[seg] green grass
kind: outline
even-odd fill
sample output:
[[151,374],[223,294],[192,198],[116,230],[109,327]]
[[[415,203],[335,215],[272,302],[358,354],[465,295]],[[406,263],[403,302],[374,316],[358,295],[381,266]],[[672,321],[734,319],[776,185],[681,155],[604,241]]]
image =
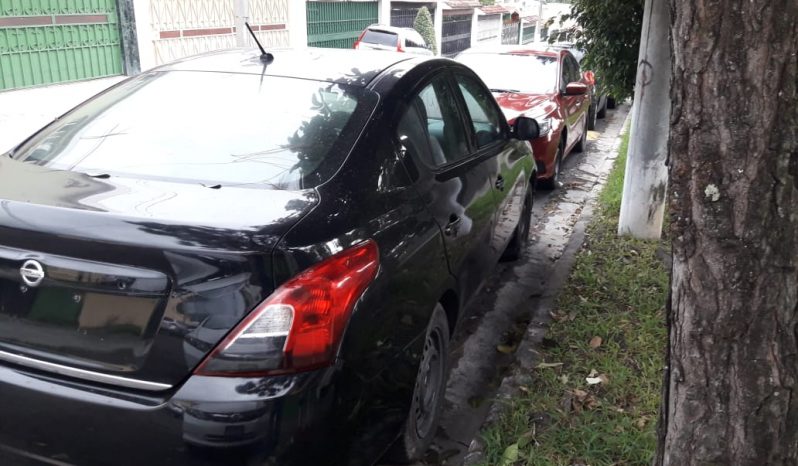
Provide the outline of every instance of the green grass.
[[[578,256],[568,282],[558,299],[540,359],[548,363],[562,363],[561,366],[536,368],[532,383],[513,399],[498,422],[482,433],[486,444],[486,465],[646,465],[650,464],[656,444],[654,432],[659,408],[664,346],[666,342],[664,311],[669,275],[655,252],[664,242],[635,240],[616,236],[628,140],[628,132],[620,151],[618,160],[600,197],[595,216],[587,230],[586,241]],[[590,386],[585,379],[593,372],[606,376],[606,382]],[[589,344],[594,337],[601,337],[601,344],[594,348]]]

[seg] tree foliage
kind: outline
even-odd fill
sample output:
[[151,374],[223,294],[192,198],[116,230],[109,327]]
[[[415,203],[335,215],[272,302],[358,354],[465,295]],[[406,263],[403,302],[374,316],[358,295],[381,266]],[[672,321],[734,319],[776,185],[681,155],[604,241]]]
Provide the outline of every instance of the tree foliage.
[[582,64],[583,68],[595,71],[601,82],[604,91],[619,100],[632,96],[635,82],[644,8],[644,0],[573,0],[571,15],[564,15],[563,20],[574,19],[577,25],[573,31],[577,47],[586,51]]
[[432,17],[427,7],[425,6],[420,8],[413,23],[413,27],[422,37],[435,54],[437,54],[437,48],[435,40],[435,35]]

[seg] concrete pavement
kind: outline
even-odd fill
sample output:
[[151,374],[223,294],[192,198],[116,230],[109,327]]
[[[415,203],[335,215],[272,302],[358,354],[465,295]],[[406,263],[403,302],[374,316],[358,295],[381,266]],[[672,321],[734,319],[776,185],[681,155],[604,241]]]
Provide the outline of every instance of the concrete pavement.
[[112,85],[126,78],[125,76],[118,76],[92,80],[0,92],[0,153],[6,152],[36,131],[51,121],[85,100]]

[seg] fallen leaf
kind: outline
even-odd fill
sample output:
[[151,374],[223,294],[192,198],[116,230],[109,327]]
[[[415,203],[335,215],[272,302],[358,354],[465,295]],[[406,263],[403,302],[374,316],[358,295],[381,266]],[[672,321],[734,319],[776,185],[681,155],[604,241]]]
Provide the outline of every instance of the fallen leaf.
[[579,389],[573,389],[572,394],[576,397],[581,400],[583,400],[588,397],[588,393],[587,392]]
[[523,386],[518,386],[519,390],[525,393],[530,393],[530,391],[527,387]]
[[559,379],[561,383],[566,384],[569,382],[569,378],[568,375],[564,374],[560,376]]
[[503,345],[499,345],[496,347],[499,352],[506,354],[510,354],[514,352],[516,348],[517,347],[509,345],[505,345],[501,344]]
[[595,336],[590,340],[589,344],[591,348],[595,349],[601,346],[603,339],[599,336]]
[[595,369],[591,369],[590,374],[589,372],[588,377],[595,377],[599,374],[598,373]]
[[637,420],[636,424],[638,428],[644,428],[647,422],[648,421],[644,418],[641,418]]
[[512,466],[519,458],[519,448],[517,443],[514,443],[506,448],[503,453],[501,461],[499,466]]
[[536,368],[540,369],[551,368],[559,367],[563,365],[564,364],[560,362],[556,363],[550,363],[542,362],[537,365]]
[[589,384],[587,385],[607,384],[608,382],[608,378],[605,374],[601,374],[596,377],[587,377],[585,381]]

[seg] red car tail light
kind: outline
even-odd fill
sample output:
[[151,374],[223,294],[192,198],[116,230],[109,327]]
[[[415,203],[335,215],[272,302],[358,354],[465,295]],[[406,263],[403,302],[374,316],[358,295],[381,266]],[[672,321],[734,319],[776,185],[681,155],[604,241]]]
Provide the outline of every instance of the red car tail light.
[[298,372],[330,365],[334,360],[354,305],[376,275],[379,265],[379,252],[375,242],[370,240],[338,253],[309,268],[282,285],[246,317],[203,361],[195,371],[196,375],[217,376],[257,376]]
[[353,44],[353,48],[355,49],[359,49],[360,45],[361,42],[366,32],[365,29],[358,37]]

